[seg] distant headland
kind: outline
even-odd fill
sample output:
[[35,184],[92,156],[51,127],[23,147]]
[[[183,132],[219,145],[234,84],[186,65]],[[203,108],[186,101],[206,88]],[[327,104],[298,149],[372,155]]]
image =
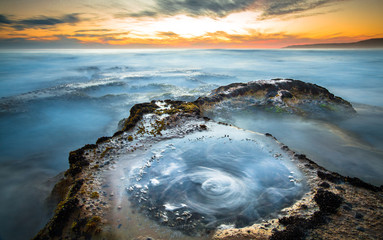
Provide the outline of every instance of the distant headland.
[[370,48],[383,48],[383,38],[375,38],[373,39],[369,39],[361,41],[349,43],[332,43],[316,44],[296,45],[291,45],[283,48],[297,49],[306,48],[314,49],[333,48],[337,48],[342,49],[347,48],[345,49],[360,48],[365,48],[363,49]]

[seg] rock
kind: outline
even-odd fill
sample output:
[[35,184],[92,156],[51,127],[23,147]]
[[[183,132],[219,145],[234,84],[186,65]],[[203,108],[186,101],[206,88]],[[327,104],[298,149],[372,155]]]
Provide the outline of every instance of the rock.
[[319,186],[326,189],[330,188],[330,184],[329,184],[326,182],[321,182],[323,183],[319,184]]
[[[214,122],[207,122],[208,118],[202,115],[217,104],[227,101],[233,104],[230,100],[236,97],[241,103],[250,99],[255,107],[273,106],[290,114],[309,115],[317,110],[324,114],[331,114],[337,112],[342,116],[354,113],[353,107],[341,98],[336,97],[325,89],[316,85],[294,80],[282,79],[237,84],[232,84],[218,88],[209,96],[200,98],[196,101],[191,103],[179,101],[164,101],[173,107],[169,109],[162,109],[155,101],[134,105],[130,111],[130,116],[120,122],[120,131],[116,132],[113,137],[101,137],[96,144],[86,146],[70,153],[69,159],[70,167],[61,183],[65,186],[60,194],[62,201],[57,207],[53,217],[43,230],[34,239],[91,239],[94,233],[86,233],[82,231],[87,224],[87,218],[93,214],[87,194],[91,191],[98,191],[106,184],[100,180],[100,189],[97,188],[95,178],[102,179],[112,171],[99,172],[93,167],[100,162],[112,169],[116,166],[116,155],[136,150],[139,146],[131,147],[132,143],[136,144],[136,136],[131,143],[126,136],[135,134],[140,122],[149,115],[158,115],[165,114],[168,125],[163,126],[166,131],[174,130],[171,134],[167,133],[150,135],[151,144],[164,139],[187,136],[190,132],[213,131],[211,127]],[[359,200],[364,203],[368,201],[365,208],[358,205],[358,209],[364,213],[367,207],[374,207],[377,220],[369,225],[364,225],[356,228],[359,232],[363,232],[365,227],[371,232],[370,226],[376,227],[375,240],[382,237],[379,224],[382,210],[379,195],[382,188],[373,186],[357,178],[345,177],[322,168],[303,154],[296,154],[285,145],[278,143],[278,150],[288,152],[292,158],[292,162],[298,162],[305,171],[310,180],[310,191],[289,210],[282,213],[279,222],[275,219],[266,224],[270,229],[263,229],[263,224],[255,224],[249,227],[252,222],[241,216],[231,218],[232,224],[237,222],[237,227],[247,227],[243,229],[225,229],[227,235],[219,237],[216,233],[213,239],[268,239],[271,235],[271,239],[303,239],[311,233],[310,237],[315,236],[317,230],[325,233],[335,231],[333,225],[340,222],[337,218],[344,219],[342,214],[349,216],[353,206],[349,202],[355,203]],[[180,209],[178,214],[161,209],[154,209],[149,200],[144,200],[135,208],[128,210],[137,214],[141,212],[165,225],[189,235],[206,233],[211,230],[206,228],[204,217],[193,212],[188,212],[184,209]],[[100,204],[96,204],[98,211],[103,217],[113,210],[121,208],[117,204],[107,200],[108,196],[100,194]],[[356,212],[352,223],[343,223],[338,225],[346,225],[344,232],[352,232],[364,216],[360,212]],[[103,151],[112,145],[117,145],[110,153],[108,160],[99,158]],[[341,196],[327,190],[331,185],[338,189],[342,188]],[[344,198],[346,202],[343,206],[344,211],[336,211],[342,204]],[[143,140],[141,151],[145,151],[148,147]],[[139,199],[150,194],[140,191]],[[267,140],[276,140],[269,132]],[[126,222],[121,222],[117,227],[126,226]],[[105,226],[116,229],[116,225]],[[230,126],[223,122],[221,127]],[[194,120],[187,128],[182,128]],[[113,211],[121,214],[125,211]],[[334,238],[341,236],[334,234]],[[129,194],[136,191],[132,189]],[[367,220],[362,224],[368,224]],[[92,228],[95,232],[98,228]],[[341,184],[341,187],[334,184]]]
[[347,211],[351,211],[352,210],[349,206],[345,205],[344,207],[343,205],[343,209]]
[[326,213],[335,213],[336,211],[339,207],[342,204],[343,200],[340,196],[331,192],[325,190],[319,189],[315,195],[314,198],[315,202],[319,205],[320,210]]
[[287,98],[292,98],[293,96],[289,91],[285,90],[281,90],[280,89],[279,94],[281,94],[282,99]]
[[342,183],[342,179],[341,176],[340,176],[336,174],[330,173],[326,173],[322,171],[317,171],[317,173],[318,177],[322,179],[322,180],[326,180],[333,183],[338,183],[336,184]]
[[358,212],[355,213],[355,218],[358,219],[363,219],[364,215]]
[[271,80],[262,80],[245,83],[235,83],[217,88],[207,97],[201,97],[194,102],[209,116],[209,111],[214,111],[214,106],[220,104],[226,107],[240,108],[245,109],[248,107],[255,108],[262,110],[273,111],[277,113],[283,113],[296,114],[301,116],[317,118],[326,118],[330,117],[341,118],[346,118],[356,113],[351,104],[339,97],[335,96],[326,89],[315,84],[308,83],[297,80],[287,79],[275,79]]
[[359,226],[355,229],[362,232],[365,232],[365,229],[362,227]]

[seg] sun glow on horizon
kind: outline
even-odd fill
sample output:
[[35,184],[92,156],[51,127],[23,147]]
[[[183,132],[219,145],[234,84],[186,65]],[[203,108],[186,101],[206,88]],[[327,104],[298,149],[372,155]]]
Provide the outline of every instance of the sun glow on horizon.
[[[383,1],[377,0],[367,0],[362,3],[360,0],[346,0],[341,2],[329,0],[327,4],[314,8],[308,3],[320,0],[305,0],[297,7],[307,7],[306,11],[295,10],[293,5],[286,10],[282,4],[276,13],[275,6],[279,6],[277,0],[271,0],[275,4],[269,6],[269,10],[263,1],[253,0],[254,4],[243,9],[239,8],[229,12],[233,5],[227,5],[222,1],[222,6],[214,11],[209,5],[204,6],[201,2],[204,9],[200,9],[195,6],[177,6],[188,2],[176,1],[174,6],[168,9],[161,9],[156,0],[144,3],[131,0],[122,1],[116,0],[112,3],[108,4],[100,0],[95,0],[93,5],[60,2],[56,6],[62,6],[61,10],[52,11],[54,4],[47,4],[46,0],[38,0],[34,9],[31,5],[30,17],[25,9],[20,9],[19,16],[16,6],[9,2],[5,3],[0,1],[0,5],[8,7],[9,11],[0,12],[0,44],[5,43],[19,42],[26,45],[39,42],[55,43],[59,46],[74,46],[80,44],[99,47],[117,46],[131,48],[151,47],[156,48],[178,48],[182,47],[189,48],[278,48],[293,44],[319,43],[332,42],[355,41],[371,38],[383,37],[383,17],[379,12],[379,7],[383,7]],[[39,15],[35,13],[38,6],[42,9]],[[175,0],[166,0],[170,2]]]

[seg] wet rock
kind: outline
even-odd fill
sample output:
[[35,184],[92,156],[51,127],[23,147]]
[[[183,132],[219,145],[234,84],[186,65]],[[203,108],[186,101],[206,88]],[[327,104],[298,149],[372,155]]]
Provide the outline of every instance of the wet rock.
[[103,136],[105,137],[101,137],[97,139],[96,144],[100,144],[107,141],[111,139],[111,137],[107,137]]
[[[64,195],[68,196],[58,207],[53,218],[35,239],[51,239],[55,237],[63,239],[80,239],[80,236],[90,239],[92,235],[87,235],[80,230],[87,224],[87,220],[76,219],[78,225],[73,225],[73,218],[79,218],[80,214],[92,214],[91,203],[83,204],[88,200],[79,194],[84,183],[83,179],[92,178],[96,170],[85,166],[94,165],[94,157],[98,160],[102,150],[110,144],[122,145],[132,143],[122,139],[130,134],[146,113],[152,113],[158,110],[158,106],[153,102],[136,105],[131,110],[131,116],[121,122],[121,128],[115,138],[105,137],[98,141],[99,146],[95,145],[88,145],[78,150],[71,152],[69,159],[70,165],[66,180],[69,186]],[[304,202],[308,205],[302,205],[298,210],[305,214],[292,216],[291,212],[285,214],[286,218],[281,218],[278,222],[284,226],[275,227],[274,223],[269,227],[274,229],[271,239],[302,239],[309,233],[308,229],[320,229],[322,225],[334,220],[339,214],[350,214],[343,211],[333,215],[341,205],[345,196],[350,190],[350,186],[358,187],[373,191],[381,191],[382,188],[368,184],[356,178],[344,177],[338,174],[330,172],[322,168],[302,154],[296,154],[294,160],[299,159],[303,169],[316,169],[309,173],[315,183],[314,191],[310,193],[311,198],[317,189],[314,199],[321,211],[314,212],[316,205],[311,202]],[[288,81],[274,81],[273,83],[235,84],[229,87],[214,91],[210,97],[202,98],[191,104],[179,101],[173,104],[179,107],[172,110],[169,122],[177,127],[188,122],[181,114],[200,117],[201,111],[209,103],[222,102],[226,98],[235,96],[247,96],[250,84],[254,89],[259,86],[258,90],[270,93],[267,98],[280,98],[269,102],[276,106],[289,107],[289,101],[296,98],[302,104],[314,104],[310,99],[303,99],[306,92],[310,97],[314,96],[325,99],[324,103],[338,103],[347,109],[347,103],[331,94],[326,90],[320,87]],[[148,200],[149,192],[140,188],[134,188],[128,193],[134,198],[131,204],[137,208],[131,212],[141,212],[164,225],[189,235],[196,235],[208,232],[215,229],[206,226],[207,220],[200,214],[193,212],[186,208],[177,209],[177,211],[169,211]],[[318,190],[318,184],[323,188],[328,189],[329,184],[327,182],[339,184],[345,189],[341,196],[323,189]],[[245,217],[239,216],[229,219],[239,227],[245,226],[252,223]],[[206,130],[204,126],[211,124],[201,121],[186,130],[195,131]],[[256,239],[251,236],[252,232],[248,230],[238,234],[238,236],[245,236],[249,239]],[[365,217],[357,211],[353,220],[358,223]],[[105,201],[95,205],[103,215],[106,211],[103,207]],[[371,196],[371,192],[357,192],[356,197]],[[124,149],[118,145],[110,154],[112,158],[118,154],[118,149]],[[347,211],[351,211],[352,205],[346,202],[342,208]],[[288,147],[284,145],[279,145],[282,150],[289,151]],[[115,210],[117,206],[110,203],[107,207]],[[114,161],[104,163],[113,167]],[[347,230],[355,230],[356,223]],[[357,231],[364,231],[364,227],[357,227]],[[375,206],[376,211],[382,211],[379,207]],[[355,202],[349,198],[345,201]],[[273,137],[270,133],[265,136]],[[151,138],[157,140],[159,136]],[[149,149],[147,145],[142,149]],[[94,148],[96,151],[87,151]],[[80,204],[78,198],[83,200]],[[170,136],[164,135],[163,139]],[[294,85],[298,89],[292,89]],[[105,197],[104,193],[99,197]],[[381,217],[377,216],[378,222]],[[85,212],[85,208],[90,210]],[[132,131],[127,133],[123,131]],[[244,233],[248,235],[240,235]]]
[[335,213],[336,211],[342,203],[343,201],[342,197],[341,197],[338,195],[331,192],[325,190],[319,189],[315,195],[314,198],[315,202],[319,205],[320,210],[326,213]]
[[354,186],[364,188],[368,190],[370,190],[376,192],[383,191],[383,186],[377,187],[371,184],[365,182],[358,178],[354,177],[347,177],[349,176],[345,177],[345,181],[349,183]]
[[351,104],[339,97],[335,96],[326,89],[317,85],[296,80],[288,79],[274,79],[270,80],[262,80],[246,83],[235,83],[217,88],[207,97],[201,97],[194,102],[204,110],[213,109],[216,104],[227,104],[244,108],[247,106],[261,110],[273,111],[279,113],[297,114],[302,116],[318,118],[325,118],[329,117],[344,118],[356,113]]
[[330,184],[329,184],[326,182],[321,182],[323,183],[319,184],[319,186],[326,189],[330,188]]
[[318,177],[322,179],[322,180],[326,180],[333,183],[338,183],[336,184],[342,183],[342,179],[339,175],[331,173],[326,173],[322,171],[317,171],[317,173]]
[[285,90],[281,90],[280,89],[279,94],[281,94],[282,99],[285,98],[292,98],[293,96],[289,91]]
[[278,231],[274,232],[270,238],[270,240],[300,240],[304,239],[305,235],[305,234],[304,230],[300,227],[296,225],[290,225],[292,226],[288,226],[285,230],[281,231]]

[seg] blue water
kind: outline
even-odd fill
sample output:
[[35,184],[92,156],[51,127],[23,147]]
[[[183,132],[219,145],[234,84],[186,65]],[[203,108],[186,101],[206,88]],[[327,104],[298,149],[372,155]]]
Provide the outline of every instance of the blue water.
[[[284,207],[291,205],[295,200],[300,198],[307,190],[305,179],[287,154],[283,152],[275,141],[268,137],[232,128],[208,127],[215,131],[207,132],[199,132],[189,135],[185,138],[168,140],[156,145],[140,157],[135,160],[138,164],[127,171],[126,178],[130,185],[127,189],[131,197],[137,204],[156,209],[149,212],[159,216],[169,214],[170,216],[176,212],[184,212],[204,216],[203,222],[211,228],[223,224],[234,224],[238,227],[243,227],[271,216]],[[241,224],[237,220],[239,215]]]
[[[358,106],[360,117],[356,120],[343,123],[343,127],[379,151],[383,151],[383,130],[381,126],[383,111],[383,50],[199,50],[29,50],[27,51],[0,51],[0,164],[0,188],[3,192],[0,196],[0,239],[24,239],[32,237],[46,222],[50,214],[43,211],[44,201],[52,185],[50,179],[66,169],[68,152],[89,143],[94,143],[98,137],[115,132],[119,119],[127,117],[132,104],[157,99],[174,99],[191,101],[219,86],[235,82],[243,82],[281,77],[297,79],[318,84]],[[252,126],[253,130],[269,131],[278,137],[278,133],[273,132],[274,125],[267,125],[265,121],[257,122],[263,126],[254,126],[256,120]],[[383,178],[380,173],[375,173],[369,177],[376,184],[383,184]],[[360,163],[353,161],[353,169],[358,169],[358,164],[365,165],[370,160],[362,155]],[[372,162],[378,170],[383,168],[383,160],[378,157]],[[343,165],[324,161],[325,166],[336,170]],[[367,172],[359,172],[351,171],[349,175],[365,176]],[[289,145],[289,138],[282,138],[283,142]],[[300,131],[299,123],[295,130]],[[310,137],[308,132],[304,137]],[[347,166],[343,170],[347,173]]]

